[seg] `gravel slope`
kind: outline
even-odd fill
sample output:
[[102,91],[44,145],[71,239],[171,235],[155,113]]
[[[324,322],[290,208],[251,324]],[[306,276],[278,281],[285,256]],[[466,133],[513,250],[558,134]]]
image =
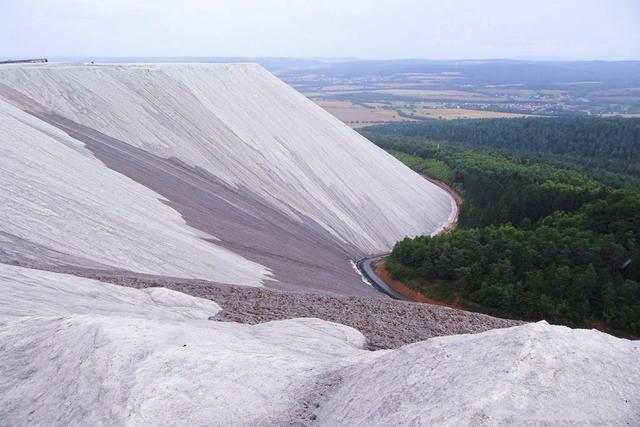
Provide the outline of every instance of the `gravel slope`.
[[77,273],[103,282],[138,288],[161,287],[185,293],[193,296],[213,300],[223,308],[218,320],[255,324],[276,320],[299,318],[316,318],[353,327],[365,335],[369,349],[390,349],[436,336],[484,332],[491,329],[520,325],[525,322],[495,318],[490,316],[428,304],[392,300],[380,293],[374,297],[344,296],[332,296],[309,293],[290,292],[260,288],[250,288],[176,279],[144,277],[136,278],[124,275],[97,273]]

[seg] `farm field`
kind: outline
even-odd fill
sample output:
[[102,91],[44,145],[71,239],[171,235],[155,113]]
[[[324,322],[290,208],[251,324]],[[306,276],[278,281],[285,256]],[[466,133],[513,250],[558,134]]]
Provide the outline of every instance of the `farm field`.
[[478,61],[432,61],[424,60],[390,61],[358,61],[342,63],[320,63],[314,66],[284,68],[271,64],[271,70],[296,89],[353,128],[374,124],[436,119],[494,118],[580,116],[608,116],[640,117],[639,65],[635,63],[609,63],[606,67],[594,63],[580,62]]
[[437,119],[449,120],[458,119],[510,118],[532,117],[532,115],[502,112],[477,110],[458,108],[421,108],[415,109],[406,104],[395,105],[375,104],[355,104],[349,101],[317,100],[315,103],[349,126],[355,129],[377,124]]
[[418,109],[415,114],[424,118],[441,119],[451,120],[454,119],[473,119],[496,118],[510,118],[533,117],[533,115],[503,112],[467,109],[461,108],[449,108],[437,109],[433,108],[431,109]]
[[359,104],[354,104],[349,101],[329,101],[319,100],[315,103],[352,128],[358,128],[378,124],[403,121],[412,120],[399,116],[397,111],[390,108],[385,108],[378,106],[370,106]]

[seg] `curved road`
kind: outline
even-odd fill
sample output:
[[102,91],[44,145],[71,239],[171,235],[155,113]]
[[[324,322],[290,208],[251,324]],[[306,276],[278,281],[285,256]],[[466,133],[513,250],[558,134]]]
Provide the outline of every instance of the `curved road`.
[[394,299],[406,301],[412,301],[411,299],[399,293],[387,285],[375,272],[374,264],[388,255],[382,255],[374,257],[362,259],[356,263],[357,268],[368,281],[378,290],[386,294]]
[[[356,262],[356,266],[363,276],[379,291],[396,300],[409,301],[414,301],[393,289],[382,279],[375,273],[375,263],[389,255],[388,254],[365,258]],[[423,177],[444,190],[448,193],[455,203],[456,212],[452,222],[442,229],[440,233],[445,233],[453,229],[457,223],[458,219],[458,214],[460,206],[463,200],[454,190],[444,183],[429,177],[422,175]]]

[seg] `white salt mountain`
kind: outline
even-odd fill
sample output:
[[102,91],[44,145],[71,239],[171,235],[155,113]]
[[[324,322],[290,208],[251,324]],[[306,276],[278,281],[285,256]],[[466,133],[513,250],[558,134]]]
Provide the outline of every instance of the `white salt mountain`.
[[640,425],[640,344],[595,331],[576,330],[539,323],[469,335],[434,338],[397,349],[372,352],[364,350],[365,338],[352,328],[315,319],[294,319],[251,326],[206,320],[220,309],[215,303],[161,288],[136,290],[67,275],[0,264],[0,406],[0,420],[8,425],[278,425],[315,423],[328,426],[417,425]]
[[68,270],[104,270],[201,279],[230,284],[318,290],[351,294],[374,294],[373,288],[364,286],[348,261],[387,250],[402,237],[433,233],[449,221],[454,209],[450,197],[256,64],[163,64],[93,65],[33,64],[0,67],[0,198],[0,262]]
[[101,275],[145,275],[202,279],[221,283],[353,294],[375,294],[373,289],[364,285],[348,261],[387,249],[404,235],[431,234],[450,221],[453,210],[451,198],[256,65],[38,65],[2,66],[0,70],[0,425],[47,425],[276,425],[316,423],[320,425],[524,425],[640,424],[640,344],[594,331],[575,330],[539,323],[478,334],[436,338],[392,350],[367,352],[363,335],[352,328],[315,319],[294,319],[251,326],[209,320],[221,310],[217,303],[161,288],[137,290],[45,270],[61,270],[76,274],[99,270]]

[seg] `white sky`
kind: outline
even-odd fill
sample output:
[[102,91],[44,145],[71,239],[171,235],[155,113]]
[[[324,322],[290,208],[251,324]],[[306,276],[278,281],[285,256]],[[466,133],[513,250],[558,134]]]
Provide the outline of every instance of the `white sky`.
[[464,58],[567,59],[640,59],[640,0],[325,0],[174,0],[0,0],[0,57],[71,56],[219,56],[403,58],[455,59]]

